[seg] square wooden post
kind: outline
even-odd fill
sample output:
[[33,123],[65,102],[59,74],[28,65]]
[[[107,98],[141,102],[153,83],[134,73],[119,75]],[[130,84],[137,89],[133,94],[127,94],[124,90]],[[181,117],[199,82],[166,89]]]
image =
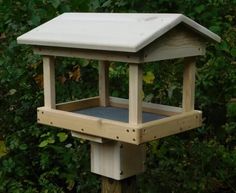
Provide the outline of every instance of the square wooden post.
[[183,99],[182,103],[183,111],[186,112],[194,110],[194,106],[195,90],[195,83],[196,63],[196,58],[194,57],[188,57],[190,58],[185,58],[184,63],[183,83]]
[[142,123],[142,83],[143,79],[142,64],[130,64],[129,67],[129,124],[138,125],[136,124]]
[[55,61],[54,56],[43,56],[43,72],[44,90],[44,106],[50,108],[55,109],[56,104],[55,93],[55,67],[54,65]]
[[99,61],[99,90],[100,102],[100,106],[105,106],[103,107],[109,106],[109,69],[110,63],[107,61]]
[[102,193],[137,193],[137,189],[136,176],[132,176],[132,177],[122,180],[118,181],[118,180],[111,179],[106,177],[102,177]]

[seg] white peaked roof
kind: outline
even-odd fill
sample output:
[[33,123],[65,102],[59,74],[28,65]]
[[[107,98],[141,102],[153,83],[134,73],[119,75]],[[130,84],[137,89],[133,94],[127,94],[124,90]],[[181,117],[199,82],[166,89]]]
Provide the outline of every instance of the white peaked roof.
[[65,13],[57,17],[24,34],[17,39],[18,43],[24,44],[59,47],[76,48],[99,50],[101,50],[131,52],[136,52],[143,48],[179,24],[182,23],[193,29],[196,32],[204,36],[213,41],[220,42],[220,37],[182,14],[147,14],[113,13]]

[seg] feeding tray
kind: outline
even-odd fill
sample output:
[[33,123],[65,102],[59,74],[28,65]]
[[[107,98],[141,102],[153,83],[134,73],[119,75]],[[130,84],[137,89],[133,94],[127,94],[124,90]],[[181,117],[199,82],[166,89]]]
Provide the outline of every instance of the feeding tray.
[[56,105],[56,109],[50,109],[46,107],[42,107],[38,108],[38,122],[40,123],[58,127],[66,128],[84,134],[122,141],[130,143],[139,144],[173,134],[185,131],[197,127],[201,126],[201,111],[182,112],[182,108],[143,102],[143,108],[142,115],[143,123],[135,125],[129,124],[129,114],[128,107],[129,101],[125,99],[110,97],[110,105],[106,107],[100,105],[99,97],[85,99]]

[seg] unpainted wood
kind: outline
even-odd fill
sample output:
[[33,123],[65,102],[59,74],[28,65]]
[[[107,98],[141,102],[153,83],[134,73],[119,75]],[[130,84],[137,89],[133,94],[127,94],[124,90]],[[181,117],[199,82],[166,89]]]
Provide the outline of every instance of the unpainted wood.
[[186,112],[194,110],[195,91],[195,82],[196,64],[196,59],[195,57],[191,57],[189,58],[185,58],[184,64],[183,81],[183,102],[182,100],[183,111]]
[[34,49],[34,54],[45,55],[55,56],[70,57],[99,60],[104,61],[114,61],[121,62],[138,63],[142,63],[143,61],[143,54],[141,53],[118,52],[112,51],[94,50],[90,50],[74,48],[68,48],[54,47],[38,46],[34,46],[33,51]]
[[137,145],[139,146],[135,145],[126,143],[121,143],[122,147],[120,153],[120,160],[121,165],[122,179],[126,178],[128,176],[139,175],[137,174],[143,173],[146,169],[145,165],[146,155],[146,146],[145,144]]
[[113,140],[126,142],[131,144],[135,144],[137,145],[146,142],[178,133],[195,128],[201,126],[202,122],[202,116],[200,111],[196,111],[184,112],[170,117],[164,118],[160,120],[152,121],[146,123],[134,125],[126,123],[104,119],[94,117],[75,113],[41,107],[38,110],[38,122],[43,124],[67,129],[78,132],[84,134],[105,138]]
[[[66,111],[74,111],[89,108],[95,107],[99,106],[99,96],[95,96],[97,97],[93,97],[79,100],[62,103],[60,103],[56,105],[56,109]],[[154,103],[142,102],[142,108],[144,112],[154,113],[157,114],[161,115],[170,116],[178,114],[184,111],[183,110],[183,109],[179,107],[170,106],[166,105],[156,104]],[[129,100],[128,99],[113,97],[109,97],[110,105],[110,106],[114,107],[123,108],[128,108],[129,104]]]
[[181,114],[165,118],[158,121],[152,121],[141,125],[140,128],[142,130],[141,137],[141,143],[142,143],[162,138],[168,136],[186,131],[195,128],[200,127],[202,124],[202,112],[200,111],[192,111],[188,112],[182,113]]
[[[145,102],[142,102],[142,108],[144,112],[154,113],[160,115],[170,116],[178,114],[182,112],[183,111],[182,108],[178,107],[171,106],[158,104]],[[127,99],[120,98],[114,97],[110,97],[110,104],[112,107],[127,108],[128,108],[129,104],[129,100]]]
[[43,56],[43,73],[44,91],[44,105],[45,107],[55,109],[56,100],[55,89],[55,61],[54,56]]
[[50,109],[44,107],[40,107],[37,114],[38,116],[38,123],[39,123],[56,127],[63,128],[73,131],[79,132],[85,134],[111,139],[119,141],[129,142],[133,144],[140,144],[139,135],[140,130],[136,130],[137,126],[131,126],[127,123],[98,118],[91,116],[84,115],[75,113],[58,110]]
[[143,61],[145,62],[149,62],[162,60],[179,58],[188,57],[192,56],[205,55],[205,47],[206,47],[204,39],[198,34],[182,25],[180,25],[171,30],[167,33],[158,39],[153,42],[149,45],[143,49],[144,54],[144,58]]
[[80,110],[88,108],[95,107],[99,106],[100,102],[99,104],[99,96],[95,96],[97,97],[92,97],[78,100],[74,101],[72,101],[56,104],[56,109],[66,111],[73,111]]
[[[113,140],[125,142],[138,145],[139,144],[141,143],[140,138],[140,133],[141,131],[137,129],[138,127],[138,125],[131,125],[127,123],[123,123],[109,120],[108,119],[104,119],[103,121],[102,119],[102,126],[103,132],[105,132],[108,137],[103,136],[106,138],[113,139]],[[113,136],[112,138],[109,136]],[[115,136],[117,137],[114,137]]]
[[[121,180],[141,173],[145,171],[145,167],[144,164],[146,156],[146,150],[145,145],[139,145],[139,146],[131,144],[120,142],[111,141],[106,143],[100,144],[102,143],[97,143],[91,142],[91,172],[117,180]],[[136,159],[130,159],[134,157]]]
[[75,57],[89,59],[94,59],[104,61],[114,61],[134,63],[140,63],[156,61],[186,57],[202,55],[205,55],[205,48],[206,46],[203,38],[196,33],[186,28],[182,27],[177,27],[166,34],[160,37],[156,40],[151,43],[147,46],[135,53],[129,52],[108,51],[100,50],[90,50],[74,48],[49,47],[47,46],[34,46],[34,54],[47,55],[58,56],[71,57]]
[[121,171],[120,170],[120,147],[119,143],[115,141],[111,141],[111,142],[105,144],[91,143],[91,157],[90,155],[91,161],[91,172],[104,176],[119,180]]
[[100,106],[107,107],[105,106],[109,106],[109,70],[110,62],[106,61],[99,61],[99,92],[100,102]]
[[116,180],[105,177],[101,177],[102,179],[102,187],[101,193],[138,193],[137,187],[136,176],[135,176],[122,180]]
[[86,140],[98,143],[106,143],[111,140],[99,137],[92,135],[85,134],[73,131],[71,133],[73,137],[78,138],[85,140]]
[[196,56],[201,55],[205,55],[205,50],[206,46],[205,39],[197,33],[189,29],[182,25],[179,25],[168,32],[137,52],[134,53],[130,52],[106,51],[102,50],[90,50],[74,48],[67,48],[40,46],[35,46],[34,51],[36,54],[45,55],[61,56],[72,57],[76,57],[90,59],[94,59],[106,61],[107,60],[112,61],[116,61],[134,63],[140,63],[156,61],[179,58]]
[[143,76],[142,65],[133,64],[129,64],[129,124],[134,125],[136,125],[142,123],[142,86]]

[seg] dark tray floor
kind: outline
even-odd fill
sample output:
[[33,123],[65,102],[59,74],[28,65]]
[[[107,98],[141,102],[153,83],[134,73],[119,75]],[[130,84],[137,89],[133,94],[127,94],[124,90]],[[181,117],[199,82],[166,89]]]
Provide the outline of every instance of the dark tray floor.
[[[76,111],[73,112],[77,113],[92,116],[102,118],[118,121],[124,122],[128,123],[128,110],[123,108],[111,107],[94,107],[92,108],[84,109]],[[159,115],[152,113],[143,112],[142,115],[143,119],[143,123],[155,120],[161,119],[166,117],[167,116]]]

